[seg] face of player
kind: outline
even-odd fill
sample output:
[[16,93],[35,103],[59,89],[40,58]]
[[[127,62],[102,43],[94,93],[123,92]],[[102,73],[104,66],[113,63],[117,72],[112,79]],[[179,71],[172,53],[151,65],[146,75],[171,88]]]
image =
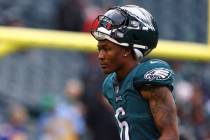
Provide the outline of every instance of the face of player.
[[124,53],[124,49],[118,45],[111,42],[112,41],[105,40],[101,40],[103,41],[98,41],[98,57],[100,64],[101,67],[104,73],[107,74],[114,72],[116,72],[122,68],[123,66],[123,62],[124,56],[123,58]]

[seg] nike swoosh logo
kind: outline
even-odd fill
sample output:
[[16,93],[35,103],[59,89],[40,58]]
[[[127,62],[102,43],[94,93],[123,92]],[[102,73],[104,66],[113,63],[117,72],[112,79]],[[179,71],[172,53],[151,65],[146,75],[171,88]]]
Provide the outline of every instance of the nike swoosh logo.
[[160,62],[158,61],[150,61],[151,64]]

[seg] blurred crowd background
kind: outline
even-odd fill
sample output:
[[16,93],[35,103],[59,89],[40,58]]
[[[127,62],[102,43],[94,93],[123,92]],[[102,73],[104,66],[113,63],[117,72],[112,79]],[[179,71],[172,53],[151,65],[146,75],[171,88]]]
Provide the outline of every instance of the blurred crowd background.
[[[103,102],[101,94],[101,86],[104,76],[99,68],[96,53],[84,53],[77,51],[70,51],[51,49],[34,49],[22,50],[0,59],[0,140],[118,140],[116,127],[114,123],[112,110],[107,108],[107,104]],[[193,0],[121,0],[38,0],[0,0],[0,25],[7,26],[13,26],[81,32],[89,32],[92,21],[101,13],[110,6],[129,4],[136,4],[145,8],[150,11],[157,21],[159,28],[160,39],[207,43],[208,9],[208,0],[202,0],[197,1]],[[210,62],[202,62],[174,60],[170,60],[164,59],[170,63],[176,74],[176,80],[174,92],[178,109],[180,133],[181,140],[210,140]]]

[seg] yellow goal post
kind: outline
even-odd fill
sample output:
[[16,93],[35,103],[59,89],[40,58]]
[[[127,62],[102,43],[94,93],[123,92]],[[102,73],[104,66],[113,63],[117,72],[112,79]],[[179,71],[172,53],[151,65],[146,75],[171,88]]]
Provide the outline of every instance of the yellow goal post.
[[[97,42],[89,33],[73,32],[50,30],[36,29],[16,27],[8,27],[0,26],[0,56],[2,57],[16,51],[20,49],[25,49],[37,47],[40,48],[59,49],[72,50],[76,50],[86,52],[92,52],[97,51],[96,48]],[[210,61],[210,48],[208,44],[195,43],[174,41],[160,40],[156,49],[150,54],[152,57],[156,57],[169,59],[173,59],[203,61]]]

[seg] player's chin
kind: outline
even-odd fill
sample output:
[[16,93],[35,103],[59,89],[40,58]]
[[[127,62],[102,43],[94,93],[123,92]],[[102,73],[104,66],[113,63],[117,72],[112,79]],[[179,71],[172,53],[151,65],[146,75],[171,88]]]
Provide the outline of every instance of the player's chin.
[[101,68],[104,73],[105,74],[109,74],[113,72],[113,71],[107,68],[102,68],[104,67]]

